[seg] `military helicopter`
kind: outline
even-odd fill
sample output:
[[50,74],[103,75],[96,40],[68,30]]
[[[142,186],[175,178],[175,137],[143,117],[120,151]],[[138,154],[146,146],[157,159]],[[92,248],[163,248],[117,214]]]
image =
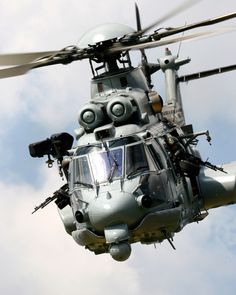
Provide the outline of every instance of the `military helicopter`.
[[[142,30],[138,8],[136,4],[136,14],[137,30],[118,24],[108,24],[99,26],[85,34],[80,40],[78,46],[70,46],[58,51],[14,54],[5,54],[0,56],[0,65],[13,67],[0,70],[0,78],[22,75],[35,68],[58,64],[68,64],[76,60],[88,59],[90,64],[93,76],[91,83],[91,101],[79,111],[79,127],[76,131],[76,144],[72,135],[65,132],[54,134],[45,140],[30,144],[29,149],[31,157],[39,157],[47,156],[47,164],[50,168],[56,159],[61,176],[65,177],[66,183],[51,196],[34,209],[33,213],[55,201],[66,231],[80,245],[96,254],[109,253],[116,261],[124,261],[130,257],[132,243],[153,244],[167,240],[174,249],[173,235],[182,230],[186,224],[203,220],[208,214],[208,209],[235,203],[236,190],[235,186],[236,163],[226,164],[221,167],[202,160],[199,152],[196,148],[199,136],[205,136],[209,143],[211,139],[208,131],[194,132],[192,125],[186,125],[179,87],[179,83],[236,69],[236,65],[229,66],[179,77],[177,72],[179,68],[190,62],[189,58],[181,59],[166,48],[164,57],[159,58],[156,64],[149,63],[146,54],[145,49],[161,46],[222,32],[227,29],[214,30],[175,37],[169,37],[189,30],[218,23],[236,17],[236,12],[196,23],[179,27],[158,29],[148,35],[147,32],[183,8],[183,6],[176,8],[160,20]],[[160,70],[164,73],[166,82],[166,97],[165,102],[153,88],[151,75]],[[140,67],[132,67],[129,51],[140,50],[142,58]]]

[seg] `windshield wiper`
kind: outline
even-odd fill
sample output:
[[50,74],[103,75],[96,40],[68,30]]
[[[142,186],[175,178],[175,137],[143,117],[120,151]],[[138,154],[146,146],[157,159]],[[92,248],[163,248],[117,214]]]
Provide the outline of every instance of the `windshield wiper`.
[[77,181],[73,183],[76,184],[84,186],[89,188],[93,188],[93,185],[91,184],[79,181]]
[[147,170],[148,170],[148,166],[140,166],[138,167],[134,170],[130,172],[127,176],[128,180],[129,179],[133,176],[134,176],[140,172]]
[[108,181],[111,182],[115,172],[118,167],[118,165],[117,161],[113,158],[112,160],[113,160],[112,166],[110,170],[110,175],[109,173]]
[[[104,146],[107,153],[107,158],[108,156],[109,162],[110,160],[111,159],[113,163],[112,164],[108,178],[108,181],[111,182],[115,172],[118,167],[118,165],[117,161],[114,157],[110,151],[110,149],[108,147],[106,142],[105,142],[101,139],[103,146]],[[109,156],[110,158],[109,160]]]

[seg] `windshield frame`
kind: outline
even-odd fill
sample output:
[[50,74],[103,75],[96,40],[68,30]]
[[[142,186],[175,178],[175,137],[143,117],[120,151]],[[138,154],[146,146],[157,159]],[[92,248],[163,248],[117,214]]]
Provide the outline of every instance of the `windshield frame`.
[[[71,175],[71,182],[74,187],[76,184],[76,177],[77,173],[76,166],[76,160],[82,157],[86,157],[86,159],[91,180],[91,183],[88,184],[88,183],[81,181],[83,178],[77,180],[77,185],[89,188],[89,184],[92,185],[90,186],[103,184],[115,181],[121,179],[131,179],[136,177],[141,174],[147,173],[153,170],[153,165],[150,165],[150,153],[147,149],[143,140],[137,136],[131,136],[129,137],[125,137],[114,139],[107,141],[103,144],[98,142],[90,145],[78,147],[74,156],[71,162],[73,162],[73,175]],[[92,157],[96,155],[100,155],[102,153],[112,153],[117,150],[121,149],[121,160],[119,160],[121,166],[121,170],[118,176],[116,175],[118,167],[116,161],[110,162],[110,166],[107,166],[107,159],[104,163],[106,171],[104,169],[104,176],[106,173],[106,179],[96,179],[96,176],[101,168],[98,163],[96,169],[92,161]],[[145,167],[137,167],[132,169],[128,172],[127,168],[128,154],[128,149],[139,145],[141,147],[143,156],[143,160],[145,163]],[[109,159],[112,160],[112,155]],[[120,146],[119,141],[121,144]]]

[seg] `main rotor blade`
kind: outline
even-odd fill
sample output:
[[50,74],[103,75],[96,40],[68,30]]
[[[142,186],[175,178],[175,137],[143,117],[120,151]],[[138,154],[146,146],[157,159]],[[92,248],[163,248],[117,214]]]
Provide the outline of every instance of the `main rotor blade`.
[[168,13],[162,17],[157,21],[155,22],[143,29],[138,31],[136,34],[139,36],[143,35],[145,33],[151,29],[155,27],[174,16],[187,9],[199,2],[202,0],[190,0],[192,1],[186,0],[188,1],[185,1],[180,5],[176,7]]
[[3,69],[0,70],[0,79],[12,77],[26,74],[27,72],[35,67],[35,65],[34,63],[30,63],[30,64],[21,65],[14,67]]
[[137,3],[135,3],[135,9],[136,21],[137,31],[141,31],[142,27],[141,29],[141,22],[139,10]]
[[[141,20],[139,10],[137,3],[135,3],[135,9],[136,19],[137,29],[139,32],[142,28],[141,24]],[[142,57],[142,64],[145,69],[145,65],[147,69],[147,64],[148,62],[147,57],[145,53],[145,50],[144,49],[140,49]]]
[[25,74],[32,69],[59,64],[68,64],[74,61],[93,57],[93,53],[87,53],[86,50],[81,50],[78,48],[74,46],[70,46],[68,47],[63,49],[59,51],[55,51],[51,52],[54,54],[48,54],[50,55],[41,57],[36,60],[32,62],[8,68],[0,69],[0,79],[5,78],[17,76]]
[[224,28],[220,28],[218,29],[195,33],[190,35],[186,35],[173,38],[171,38],[161,41],[160,40],[154,41],[148,41],[140,44],[124,46],[122,43],[117,43],[119,44],[115,45],[106,51],[107,54],[112,53],[125,51],[130,50],[137,50],[158,47],[175,43],[182,41],[191,40],[195,40],[204,37],[208,37],[232,31],[236,29],[235,27],[228,27]]
[[232,65],[219,68],[217,68],[213,69],[190,74],[179,77],[178,76],[177,82],[188,82],[188,81],[197,79],[207,77],[213,75],[220,74],[222,73],[231,71],[236,70],[236,64]]
[[200,27],[202,27],[215,24],[221,22],[231,19],[236,17],[236,12],[234,12],[229,14],[228,14],[217,17],[199,22],[192,24],[179,27],[168,30],[164,32],[158,33],[158,32],[153,34],[152,37],[157,40],[157,39],[159,40],[165,37],[175,34],[183,32]]
[[36,60],[36,59],[45,58],[53,55],[57,53],[59,51],[44,51],[42,52],[38,52],[20,53],[4,54],[0,54],[0,66],[15,65],[22,65],[30,63]]
[[27,73],[29,71],[33,69],[47,66],[59,64],[65,64],[69,63],[66,58],[58,58],[54,60],[53,59],[51,60],[38,61],[30,63],[24,65],[20,65],[13,67],[8,68],[0,69],[0,79],[6,78],[23,75]]

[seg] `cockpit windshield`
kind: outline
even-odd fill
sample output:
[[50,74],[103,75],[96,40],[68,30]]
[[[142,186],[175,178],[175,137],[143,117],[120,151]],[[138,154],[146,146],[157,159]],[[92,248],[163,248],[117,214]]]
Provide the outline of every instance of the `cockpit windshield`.
[[90,184],[93,182],[100,183],[113,180],[123,175],[123,148],[117,148],[107,151],[98,151],[92,152],[82,156],[80,156],[74,159],[74,173],[75,177],[74,182],[75,184],[86,185]]
[[[127,143],[121,140],[123,144],[119,146],[114,147],[114,144],[108,146],[111,146],[105,150],[101,146],[87,147],[80,149],[73,161],[73,178],[74,184],[85,185],[83,186],[92,187],[91,183],[99,183],[108,182],[124,177],[131,178],[144,171],[149,170],[149,167],[143,143],[139,141],[126,144]],[[110,147],[113,145],[113,148]]]
[[123,152],[122,148],[118,148],[109,151],[105,151],[97,153],[91,153],[89,156],[94,178],[98,183],[109,181],[118,177],[122,176],[122,168]]

